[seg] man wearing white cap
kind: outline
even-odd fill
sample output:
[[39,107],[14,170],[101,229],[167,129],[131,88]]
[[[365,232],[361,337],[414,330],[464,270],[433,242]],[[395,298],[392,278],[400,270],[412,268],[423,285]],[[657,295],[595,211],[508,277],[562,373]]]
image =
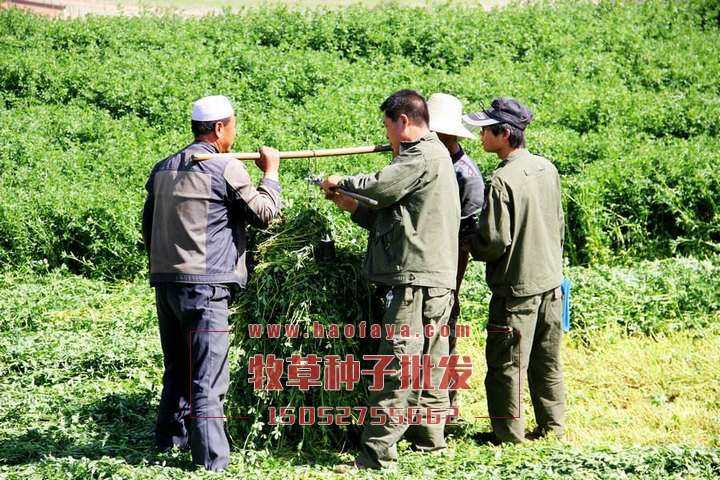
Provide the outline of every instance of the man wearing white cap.
[[232,289],[244,287],[247,279],[246,256],[246,225],[266,226],[280,209],[281,191],[278,175],[279,155],[275,149],[262,147],[256,164],[265,174],[256,189],[242,161],[230,159],[217,159],[199,162],[192,159],[192,154],[229,152],[236,134],[236,119],[230,100],[223,96],[211,96],[200,99],[193,104],[191,126],[195,139],[193,143],[156,164],[146,185],[147,196],[143,212],[143,237],[150,260],[150,283],[155,289],[160,335],[164,358],[163,386],[155,431],[155,443],[160,450],[190,447],[193,463],[215,471],[223,470],[229,462],[229,443],[225,432],[223,403],[229,380],[227,365],[228,343],[228,306]]
[[[462,123],[462,104],[459,99],[451,95],[443,93],[435,93],[429,97],[427,103],[430,120],[429,125],[431,130],[437,133],[439,138],[449,151],[453,164],[459,188],[461,210],[460,239],[467,234],[471,234],[475,224],[477,213],[482,209],[484,200],[484,185],[482,176],[476,164],[464,151],[458,142],[458,138],[476,139],[475,135],[468,130]],[[469,259],[469,249],[464,246],[464,242],[459,242],[458,265],[454,303],[448,324],[450,328],[449,351],[451,355],[457,354],[456,347],[455,327],[460,313],[459,293],[462,281]],[[450,390],[449,394],[451,405],[455,404],[456,390]]]

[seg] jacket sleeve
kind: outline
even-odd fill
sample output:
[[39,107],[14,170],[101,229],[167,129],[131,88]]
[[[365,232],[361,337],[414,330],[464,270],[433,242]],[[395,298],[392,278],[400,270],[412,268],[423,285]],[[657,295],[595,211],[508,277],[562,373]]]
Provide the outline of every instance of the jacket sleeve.
[[393,205],[405,196],[418,188],[421,184],[426,168],[424,156],[415,148],[411,147],[400,154],[387,166],[375,174],[346,177],[339,182],[338,187],[342,189],[361,194],[377,201],[378,205],[372,208],[381,209]]
[[360,203],[355,211],[351,216],[351,219],[357,224],[362,227],[369,230],[371,229],[374,223],[377,213],[376,211]]
[[471,252],[474,259],[488,262],[492,262],[500,258],[505,253],[512,242],[511,233],[511,222],[510,201],[506,190],[501,182],[494,180],[490,182],[484,210],[478,215],[478,231],[471,239]]
[[227,192],[231,210],[239,210],[251,225],[261,228],[265,228],[281,209],[281,187],[279,182],[269,179],[263,178],[256,189],[250,177],[242,162],[236,161],[229,161],[224,171],[223,175],[227,185]]
[[145,186],[147,193],[142,212],[142,233],[143,241],[146,253],[150,256],[152,231],[154,211],[154,205],[155,201],[154,196],[154,171],[153,171]]

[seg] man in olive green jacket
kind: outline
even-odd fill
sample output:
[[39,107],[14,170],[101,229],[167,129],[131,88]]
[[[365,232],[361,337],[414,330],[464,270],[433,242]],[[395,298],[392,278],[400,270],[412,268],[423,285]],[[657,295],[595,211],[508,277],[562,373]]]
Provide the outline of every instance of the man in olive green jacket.
[[[456,278],[460,213],[458,187],[449,153],[437,136],[429,130],[427,106],[423,97],[413,90],[402,90],[387,98],[381,106],[388,138],[393,148],[394,160],[376,174],[345,177],[331,176],[322,183],[323,188],[340,208],[352,212],[352,220],[370,231],[364,269],[367,279],[386,290],[383,329],[393,324],[397,333],[406,328],[410,335],[381,338],[378,354],[392,358],[384,375],[384,387],[378,391],[371,391],[369,396],[370,420],[365,423],[362,436],[362,449],[355,462],[358,468],[394,467],[397,463],[396,444],[404,435],[416,449],[431,451],[445,448],[444,425],[449,406],[448,390],[439,388],[443,370],[439,365],[441,357],[448,355],[448,338],[439,334],[440,327],[446,325],[451,311]],[[424,384],[401,388],[401,360],[414,357],[420,361],[422,355],[429,355],[432,364],[430,386]],[[441,421],[430,421],[423,414],[419,425],[408,426],[408,407],[432,408],[432,415]],[[373,207],[361,204],[349,197],[333,193],[336,187],[377,200],[378,205]],[[374,422],[372,410],[388,416],[386,422]]]
[[491,178],[487,187],[485,208],[478,217],[478,233],[471,238],[471,253],[475,259],[487,262],[486,279],[492,292],[487,330],[486,356],[488,371],[485,381],[488,406],[494,435],[487,439],[496,442],[522,442],[525,438],[524,421],[520,396],[522,379],[527,378],[537,425],[532,437],[543,436],[550,433],[558,437],[563,437],[565,420],[565,395],[560,355],[562,302],[561,292],[564,225],[559,176],[555,166],[544,158],[530,153],[524,148],[524,130],[532,119],[532,112],[514,99],[503,97],[494,100],[490,109],[465,116],[464,121],[471,126],[482,127],[482,142],[485,150],[497,154],[501,161]]

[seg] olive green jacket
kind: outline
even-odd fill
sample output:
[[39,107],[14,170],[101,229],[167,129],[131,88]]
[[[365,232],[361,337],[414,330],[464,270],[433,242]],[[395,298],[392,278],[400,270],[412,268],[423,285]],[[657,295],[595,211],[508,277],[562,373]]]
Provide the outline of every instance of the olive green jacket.
[[559,174],[553,164],[543,157],[531,154],[526,149],[517,149],[501,162],[493,174],[486,188],[486,201],[484,210],[478,216],[478,233],[471,238],[471,253],[475,259],[487,262],[486,277],[488,285],[495,295],[527,296],[542,293],[559,286],[562,281],[562,254],[564,235],[564,218],[562,206]]
[[368,244],[364,267],[364,272],[368,280],[385,285],[411,285],[454,289],[456,282],[460,212],[458,187],[452,163],[448,152],[435,133],[430,132],[416,141],[401,143],[399,155],[387,166],[375,174],[343,178],[338,187],[375,199],[379,204],[375,207],[369,207],[361,204],[352,215],[352,220],[369,231]]

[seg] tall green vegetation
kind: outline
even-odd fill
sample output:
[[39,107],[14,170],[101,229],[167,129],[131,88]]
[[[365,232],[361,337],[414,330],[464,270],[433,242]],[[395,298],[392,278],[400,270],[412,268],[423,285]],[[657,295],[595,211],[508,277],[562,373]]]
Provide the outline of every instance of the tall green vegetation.
[[[43,440],[52,439],[39,454],[58,452],[83,456],[107,439],[114,452],[136,460],[145,454],[128,453],[122,423],[111,419],[128,409],[142,421],[129,438],[142,442],[152,422],[149,404],[159,380],[159,350],[149,344],[153,328],[152,299],[142,280],[146,266],[139,225],[146,178],[153,164],[190,142],[189,111],[192,100],[211,93],[231,96],[239,118],[235,150],[254,150],[263,143],[286,149],[378,143],[385,139],[378,104],[399,88],[450,92],[464,99],[467,111],[483,108],[496,95],[515,95],[537,112],[528,134],[530,149],[551,158],[562,174],[567,227],[567,274],[574,281],[573,329],[582,339],[611,324],[630,334],[663,335],[687,329],[697,336],[717,332],[719,310],[720,182],[715,172],[720,159],[720,8],[716,0],[642,2],[565,3],[492,12],[453,6],[426,9],[394,8],[299,12],[280,9],[198,19],[170,17],[108,18],[56,21],[0,10],[0,266],[0,290],[6,298],[1,315],[0,373],[30,391],[80,380],[106,379],[108,390],[120,385],[130,396],[104,394],[99,407],[62,414],[66,425],[37,434],[22,427],[0,449],[16,464]],[[296,323],[304,333],[314,320],[326,325],[369,320],[368,290],[358,273],[366,234],[304,182],[306,174],[369,172],[387,163],[389,157],[379,154],[351,158],[285,162],[282,173],[286,208],[280,220],[254,238],[255,275],[235,307],[231,415],[250,415],[252,421],[233,424],[235,436],[253,447],[303,438],[314,445],[341,445],[348,432],[337,428],[276,428],[261,424],[269,406],[361,405],[364,385],[351,392],[255,392],[247,381],[247,359],[254,354],[294,355],[362,353],[357,339],[339,340],[248,338],[246,324]],[[481,266],[472,265],[464,286],[464,317],[478,326],[487,308]],[[335,235],[338,256],[333,264],[319,264],[313,250],[325,230]],[[647,460],[664,472],[687,472],[681,452],[663,451]],[[39,413],[31,408],[24,423],[45,422],[63,404],[61,387]],[[465,148],[489,176],[498,159],[483,152],[479,143],[465,142]],[[700,453],[704,470],[717,472],[717,454]],[[111,426],[105,440],[99,430],[77,424],[74,418]],[[607,460],[600,454],[588,456],[596,469]],[[16,387],[7,394],[14,402],[24,394]],[[582,471],[576,464],[561,467],[565,474]],[[67,438],[89,437],[66,448]],[[56,328],[64,337],[44,333]]]
[[[188,113],[191,101],[204,94],[221,93],[231,96],[238,110],[240,132],[235,149],[252,151],[264,142],[283,149],[382,142],[383,134],[377,106],[388,93],[406,86],[428,93],[444,90],[465,99],[467,110],[479,109],[497,94],[513,95],[528,103],[538,115],[529,132],[530,147],[552,159],[563,173],[568,229],[566,254],[572,264],[621,263],[634,258],[663,258],[678,254],[704,256],[718,252],[720,241],[718,202],[720,186],[714,172],[720,156],[720,61],[715,48],[720,42],[717,1],[678,2],[657,0],[646,2],[565,3],[553,8],[538,6],[491,13],[451,6],[428,9],[351,9],[329,12],[296,12],[283,9],[201,19],[166,17],[116,18],[52,21],[12,11],[0,11],[0,263],[10,267],[55,268],[64,264],[73,272],[108,279],[131,278],[144,271],[145,264],[138,231],[144,181],[153,163],[189,142]],[[379,168],[388,158],[377,156],[341,160],[287,163],[282,180],[292,186],[310,170],[357,172]],[[489,175],[496,161],[473,142],[466,148]]]

